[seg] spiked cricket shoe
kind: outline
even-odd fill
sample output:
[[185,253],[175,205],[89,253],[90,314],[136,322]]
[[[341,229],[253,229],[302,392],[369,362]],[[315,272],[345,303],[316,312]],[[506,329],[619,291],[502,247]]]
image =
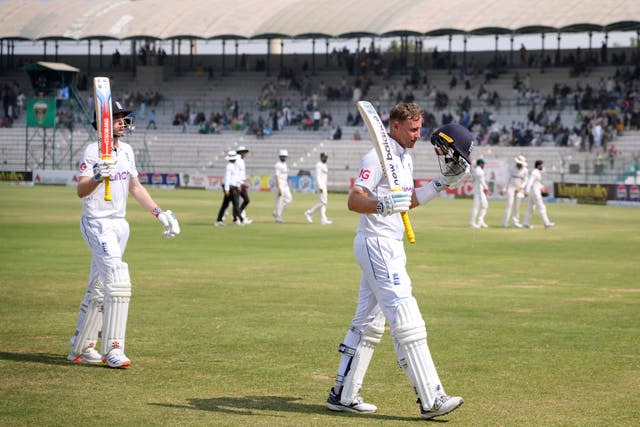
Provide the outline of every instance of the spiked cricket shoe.
[[91,364],[99,364],[103,363],[103,357],[94,347],[89,347],[80,354],[79,355],[72,352],[68,353],[67,360],[74,363]]
[[425,419],[429,419],[440,416],[445,415],[451,412],[461,406],[464,402],[462,398],[457,396],[448,396],[444,395],[436,398],[434,404],[430,410],[426,411],[423,409],[419,399],[418,402],[420,406],[421,417]]
[[122,350],[118,348],[114,348],[103,358],[104,362],[108,364],[109,367],[114,368],[123,368],[131,365],[131,360],[126,356]]
[[377,408],[375,405],[364,402],[362,397],[357,396],[350,405],[346,405],[342,404],[340,400],[340,396],[334,393],[332,388],[327,399],[327,408],[330,410],[340,412],[363,413],[372,413],[376,412]]

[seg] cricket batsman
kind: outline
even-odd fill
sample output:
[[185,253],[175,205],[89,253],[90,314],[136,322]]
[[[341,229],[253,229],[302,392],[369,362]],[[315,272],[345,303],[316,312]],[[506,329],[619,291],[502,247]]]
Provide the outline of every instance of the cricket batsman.
[[419,410],[422,418],[429,419],[447,414],[463,404],[462,397],[447,395],[439,377],[427,343],[427,330],[416,299],[412,295],[412,284],[406,269],[406,257],[403,242],[405,232],[400,213],[428,202],[446,187],[457,187],[470,172],[469,159],[472,146],[472,137],[469,131],[459,124],[448,124],[436,130],[430,138],[440,161],[441,175],[424,186],[414,189],[412,157],[409,152],[420,139],[423,111],[416,103],[402,103],[391,108],[389,124],[390,150],[385,154],[392,163],[391,168],[401,190],[392,192],[375,149],[370,150],[361,160],[358,176],[348,198],[348,209],[361,215],[353,245],[354,254],[361,271],[358,299],[354,317],[338,350],[341,354],[335,382],[329,393],[327,404],[328,410],[357,413],[374,413],[378,408],[358,395],[375,349],[383,334],[385,322],[389,322],[398,364],[403,370],[418,398]]
[[[70,340],[70,346],[67,358],[70,362],[96,364],[104,363],[113,368],[122,368],[130,365],[131,361],[125,354],[125,335],[131,290],[128,265],[122,260],[129,236],[129,225],[125,218],[128,195],[130,194],[162,224],[165,237],[173,237],[181,233],[178,222],[173,212],[162,210],[139,181],[132,147],[120,139],[131,122],[128,117],[131,112],[116,101],[112,101],[113,150],[110,160],[103,160],[99,152],[99,142],[88,144],[82,156],[79,167],[80,176],[77,187],[77,195],[82,199],[83,209],[80,221],[80,231],[92,253],[88,285],[80,307],[75,332]],[[105,201],[105,187],[104,182],[108,177],[111,183],[112,201]],[[96,348],[100,332],[102,341],[100,351]]]

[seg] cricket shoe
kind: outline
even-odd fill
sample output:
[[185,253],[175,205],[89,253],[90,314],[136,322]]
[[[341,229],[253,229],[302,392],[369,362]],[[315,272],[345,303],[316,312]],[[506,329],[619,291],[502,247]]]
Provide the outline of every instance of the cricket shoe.
[[248,218],[243,217],[243,222],[245,225],[249,225],[253,223],[253,220]]
[[313,221],[312,214],[311,216],[310,212],[306,211],[305,212],[304,214],[306,219],[308,223],[312,223]]
[[322,220],[321,221],[321,225],[330,225],[334,222],[333,221],[326,219]]
[[462,398],[457,396],[448,396],[444,395],[436,398],[434,404],[430,410],[425,411],[422,406],[419,398],[417,402],[420,406],[420,414],[422,418],[427,419],[431,419],[440,416],[445,415],[453,411],[462,405],[464,402]]
[[546,229],[547,228],[551,228],[555,226],[555,223],[551,222],[549,223],[544,225]]
[[486,223],[482,222],[479,224],[481,228],[487,228],[489,227]]
[[327,408],[330,410],[340,412],[362,413],[366,414],[376,412],[377,408],[375,405],[364,402],[362,396],[356,396],[353,401],[350,405],[345,405],[341,403],[339,395],[335,394],[332,388],[327,399]]
[[123,368],[131,365],[130,359],[126,356],[122,350],[118,348],[114,348],[105,356],[103,357],[103,361],[108,364],[109,367],[114,368]]
[[480,225],[475,223],[471,223],[470,226],[470,228],[476,229],[480,228]]
[[74,363],[91,364],[99,364],[103,363],[103,357],[94,347],[90,347],[86,349],[79,355],[72,352],[68,353],[67,360]]
[[216,221],[215,224],[216,227],[224,227],[227,225],[222,221]]
[[245,224],[240,219],[236,219],[235,221],[234,219],[234,224],[238,226],[244,226]]

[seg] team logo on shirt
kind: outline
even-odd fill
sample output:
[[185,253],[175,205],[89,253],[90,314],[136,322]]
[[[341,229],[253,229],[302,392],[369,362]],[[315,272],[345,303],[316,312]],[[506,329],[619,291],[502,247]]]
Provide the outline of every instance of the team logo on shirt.
[[85,162],[82,162],[79,166],[80,171],[85,171],[87,168],[87,166]]
[[370,176],[371,172],[369,169],[361,169],[360,173],[359,174],[359,178],[363,180],[368,180]]

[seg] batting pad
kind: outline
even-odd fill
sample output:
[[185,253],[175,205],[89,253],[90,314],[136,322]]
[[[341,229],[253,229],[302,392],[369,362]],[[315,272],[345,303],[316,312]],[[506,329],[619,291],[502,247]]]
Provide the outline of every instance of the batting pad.
[[427,344],[427,331],[417,303],[413,297],[402,302],[396,309],[396,326],[394,332],[394,336],[404,354],[404,359],[400,358],[399,363],[412,384],[421,401],[423,408],[427,411],[431,409],[438,395],[444,394],[439,378]]
[[97,341],[103,318],[102,313],[102,307],[104,296],[104,283],[99,276],[93,284],[81,304],[77,322],[76,331],[71,341],[71,350],[74,354],[79,355],[86,349],[90,347],[94,347]]
[[105,355],[113,348],[119,348],[124,351],[125,345],[125,337],[129,303],[131,295],[131,285],[127,263],[118,263],[111,271],[109,275],[109,280],[105,282],[104,315],[104,327],[102,337],[102,354]]
[[362,333],[360,341],[355,348],[345,346],[344,344],[340,346],[340,351],[349,356],[353,357],[348,365],[347,371],[344,377],[342,389],[340,393],[342,404],[347,406],[351,405],[361,389],[365,375],[373,355],[374,350],[379,343],[384,332],[385,318],[381,311]]

